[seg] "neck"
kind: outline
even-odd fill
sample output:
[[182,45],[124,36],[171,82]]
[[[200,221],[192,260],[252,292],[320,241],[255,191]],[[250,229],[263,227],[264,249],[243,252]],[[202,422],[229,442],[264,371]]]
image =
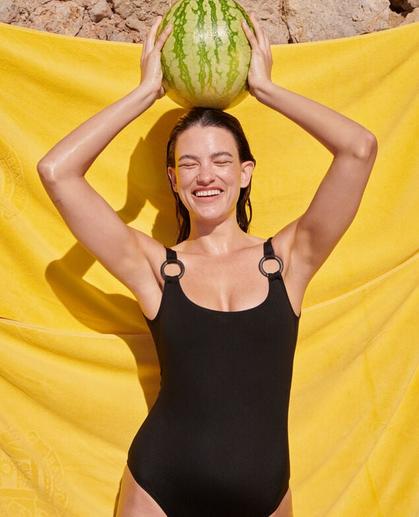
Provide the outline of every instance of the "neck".
[[247,235],[238,225],[236,219],[236,213],[221,222],[219,222],[191,219],[191,230],[184,251],[201,252],[207,255],[219,256],[228,254],[241,246]]

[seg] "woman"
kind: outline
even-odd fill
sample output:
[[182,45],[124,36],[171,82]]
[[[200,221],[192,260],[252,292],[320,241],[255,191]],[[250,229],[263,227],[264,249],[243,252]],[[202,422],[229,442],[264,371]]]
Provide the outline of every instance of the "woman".
[[308,209],[268,239],[249,235],[246,205],[250,207],[249,192],[255,162],[238,120],[218,110],[193,109],[173,129],[167,152],[167,175],[176,198],[177,214],[182,224],[176,247],[168,248],[149,236],[124,224],[101,196],[83,178],[95,158],[122,129],[164,95],[159,53],[171,30],[171,25],[157,38],[158,18],[149,32],[141,56],[141,84],[122,99],[110,105],[75,129],[46,154],[37,166],[43,185],[75,237],[136,296],[156,343],[162,371],[162,382],[158,399],[131,444],[121,486],[117,516],[222,517],[292,517],[287,427],[288,403],[301,304],[306,287],[354,219],[376,157],[377,143],[373,134],[359,124],[322,105],[274,84],[271,80],[272,58],[268,39],[252,13],[255,34],[242,24],[253,51],[248,77],[249,91],[257,100],[293,120],[323,144],[335,156]]

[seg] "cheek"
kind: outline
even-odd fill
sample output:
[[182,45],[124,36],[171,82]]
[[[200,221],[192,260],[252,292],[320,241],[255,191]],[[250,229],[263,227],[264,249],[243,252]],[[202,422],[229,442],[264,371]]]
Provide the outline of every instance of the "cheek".
[[241,182],[241,171],[235,168],[233,169],[229,169],[229,170],[225,172],[225,174],[221,176],[227,184],[233,186]]
[[176,176],[178,184],[185,185],[187,185],[194,181],[195,177],[198,173],[198,170],[193,168],[181,168],[183,169],[179,169]]

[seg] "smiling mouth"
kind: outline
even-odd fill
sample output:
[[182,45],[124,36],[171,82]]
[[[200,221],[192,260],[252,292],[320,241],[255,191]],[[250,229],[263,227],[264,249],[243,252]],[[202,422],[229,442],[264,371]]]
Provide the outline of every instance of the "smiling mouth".
[[208,194],[204,194],[198,195],[197,194],[198,191],[193,192],[194,197],[200,199],[212,199],[221,195],[225,191],[223,191],[219,189],[214,189],[214,191],[209,191],[212,193]]

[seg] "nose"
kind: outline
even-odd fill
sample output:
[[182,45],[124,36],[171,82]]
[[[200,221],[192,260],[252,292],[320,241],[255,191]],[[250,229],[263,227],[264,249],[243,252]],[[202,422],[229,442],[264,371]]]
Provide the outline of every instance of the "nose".
[[199,169],[199,171],[198,175],[196,179],[199,184],[203,183],[204,184],[210,183],[211,181],[215,179],[215,172],[214,167],[210,164],[208,164],[202,163]]

